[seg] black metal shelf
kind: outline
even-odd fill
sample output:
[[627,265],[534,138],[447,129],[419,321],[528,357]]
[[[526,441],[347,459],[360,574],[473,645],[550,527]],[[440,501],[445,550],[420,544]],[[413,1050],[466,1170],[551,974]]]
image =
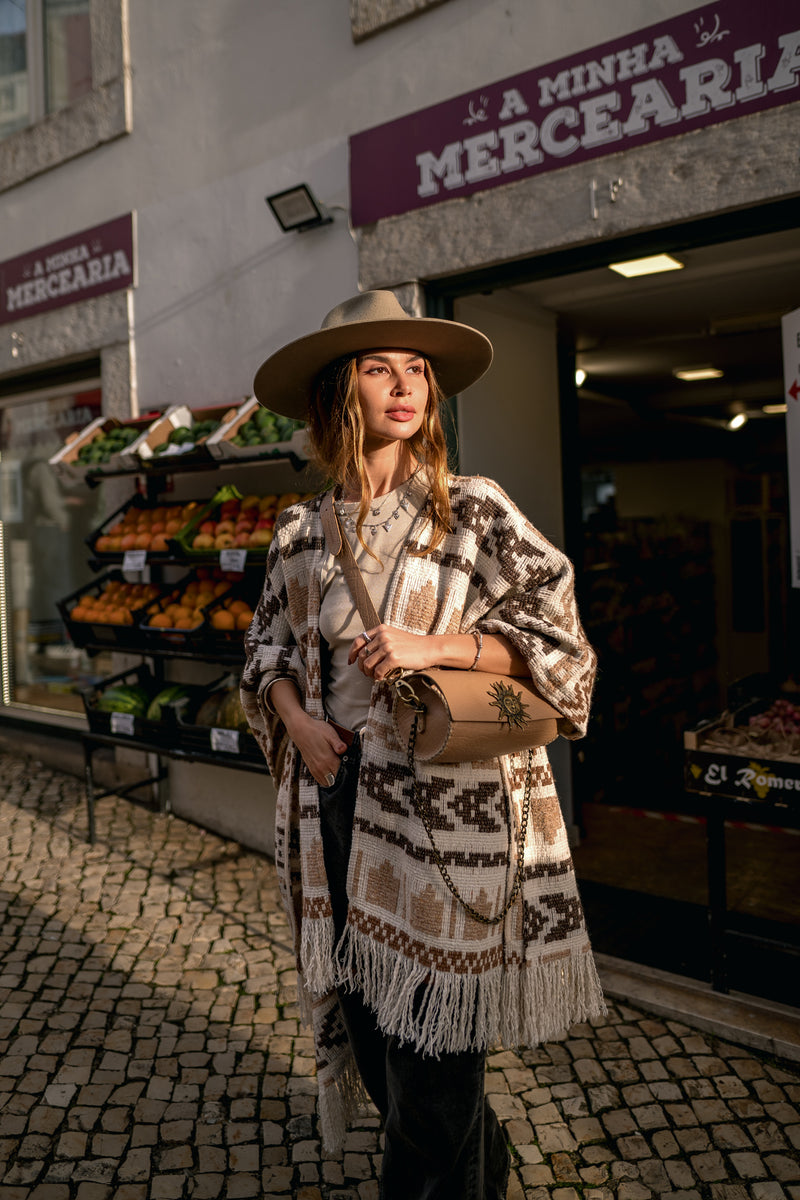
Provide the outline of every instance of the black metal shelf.
[[749,800],[718,793],[692,792],[692,797],[698,802],[694,811],[705,819],[708,884],[708,922],[711,956],[711,982],[714,990],[725,993],[729,990],[728,943],[737,940],[766,948],[771,945],[797,952],[798,944],[790,939],[778,939],[754,928],[745,930],[736,928],[728,908],[727,883],[726,822],[746,821],[774,828],[800,829],[800,807],[774,800]]
[[127,654],[140,657],[148,657],[162,659],[178,659],[216,663],[223,666],[242,667],[245,662],[244,650],[227,652],[196,648],[157,647],[134,645],[117,645],[109,643],[99,643],[87,642],[81,647],[92,657],[104,652]]
[[[262,774],[268,773],[266,761],[260,762],[230,754],[229,761],[221,751],[210,754],[181,747],[167,747],[138,738],[91,732],[81,734],[84,756],[88,830],[88,838],[91,845],[96,841],[95,801],[111,795],[124,795],[152,784],[159,788],[159,811],[166,813],[171,811],[168,793],[163,786],[168,777],[168,773],[161,760],[167,758],[178,761],[232,768]],[[155,756],[158,761],[157,773],[121,787],[117,787],[98,793],[94,789],[93,756],[101,748],[115,748],[121,746]]]
[[106,479],[112,478],[140,476],[146,480],[162,480],[169,475],[189,473],[198,473],[245,466],[264,465],[274,465],[287,461],[299,475],[308,465],[308,460],[303,458],[293,451],[283,451],[276,453],[265,452],[260,454],[236,456],[236,458],[220,459],[209,456],[189,458],[179,463],[173,456],[168,460],[158,461],[146,467],[142,466],[120,468],[104,471],[87,471],[84,477],[89,488],[95,488]]

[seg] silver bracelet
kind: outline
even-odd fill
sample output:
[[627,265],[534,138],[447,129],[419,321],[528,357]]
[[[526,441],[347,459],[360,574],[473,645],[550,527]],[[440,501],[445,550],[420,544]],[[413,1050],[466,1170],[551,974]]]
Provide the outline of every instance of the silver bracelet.
[[481,630],[474,629],[469,632],[471,636],[476,639],[476,652],[474,660],[468,670],[472,671],[476,669],[482,653],[483,638]]

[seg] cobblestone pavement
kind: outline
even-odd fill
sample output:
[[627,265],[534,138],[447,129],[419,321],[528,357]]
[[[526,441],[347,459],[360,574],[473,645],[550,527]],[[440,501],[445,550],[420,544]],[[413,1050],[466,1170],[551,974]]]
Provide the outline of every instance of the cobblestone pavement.
[[[318,1140],[311,1040],[297,1023],[292,956],[271,862],[192,825],[113,798],[98,803],[98,844],[89,847],[81,782],[20,758],[0,758],[0,1200],[169,1200],[185,1197],[295,1197],[299,1200],[376,1200],[380,1149],[378,1121],[367,1113],[338,1157],[325,1156]],[[498,1052],[491,1056],[486,1084],[516,1155],[508,1199],[563,1200],[800,1200],[800,1070],[615,1002],[606,1020],[573,1028],[563,1041],[520,1053]]]

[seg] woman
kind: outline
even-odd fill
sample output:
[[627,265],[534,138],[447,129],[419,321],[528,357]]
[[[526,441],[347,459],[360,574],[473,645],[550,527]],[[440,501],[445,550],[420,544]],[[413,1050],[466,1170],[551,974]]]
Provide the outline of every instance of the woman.
[[[491,344],[480,332],[455,322],[408,317],[390,292],[372,292],[350,299],[327,315],[321,330],[289,344],[262,364],[253,386],[262,403],[287,416],[306,417],[314,459],[334,488],[286,510],[276,525],[262,598],[246,639],[243,703],[277,785],[276,862],[296,947],[302,1011],[314,1026],[323,1140],[337,1146],[365,1086],[384,1119],[383,1199],[503,1197],[508,1173],[508,1152],[482,1090],[486,1049],[494,1043],[535,1044],[604,1009],[583,920],[563,824],[545,749],[534,751],[532,802],[521,896],[497,925],[479,923],[447,891],[411,800],[407,753],[392,724],[393,671],[437,666],[529,676],[540,694],[560,712],[559,731],[570,739],[585,733],[595,664],[575,610],[570,563],[533,528],[494,482],[448,474],[439,405],[483,376],[492,359]],[[515,873],[514,845],[528,756],[513,755],[490,761],[417,768],[420,785],[436,812],[436,840],[460,895],[486,916],[501,911]],[[381,621],[366,629],[326,539],[323,517],[332,500]]]

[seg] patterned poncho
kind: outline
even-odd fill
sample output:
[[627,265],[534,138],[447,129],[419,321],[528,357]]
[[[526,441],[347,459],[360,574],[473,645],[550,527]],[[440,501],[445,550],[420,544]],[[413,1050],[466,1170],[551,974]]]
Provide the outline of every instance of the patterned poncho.
[[[314,1028],[323,1140],[335,1148],[362,1096],[334,990],[337,985],[358,987],[383,1029],[431,1054],[489,1047],[531,1045],[560,1036],[569,1025],[605,1011],[584,923],[566,833],[545,749],[534,750],[532,799],[521,896],[501,923],[490,927],[470,917],[444,886],[423,825],[412,807],[406,754],[391,721],[394,692],[388,683],[375,683],[365,730],[348,881],[348,923],[337,953],[321,842],[317,786],[276,715],[264,703],[265,688],[279,676],[294,679],[309,714],[325,719],[319,615],[322,568],[330,565],[317,498],[288,508],[276,524],[261,600],[246,639],[247,662],[242,681],[242,703],[277,785],[276,866],[296,948],[301,1012]],[[504,635],[525,658],[538,692],[562,714],[558,732],[572,739],[585,733],[596,663],[574,605],[572,568],[566,557],[537,532],[495,483],[479,477],[452,477],[450,483],[452,530],[434,551],[421,556],[402,553],[387,594],[384,623],[420,634],[451,634],[475,629]],[[515,837],[524,788],[527,754],[488,761],[417,767],[420,785],[435,811],[436,844],[462,897],[488,916],[501,910],[515,875]],[[417,550],[428,543],[430,527],[423,507],[406,545]]]

